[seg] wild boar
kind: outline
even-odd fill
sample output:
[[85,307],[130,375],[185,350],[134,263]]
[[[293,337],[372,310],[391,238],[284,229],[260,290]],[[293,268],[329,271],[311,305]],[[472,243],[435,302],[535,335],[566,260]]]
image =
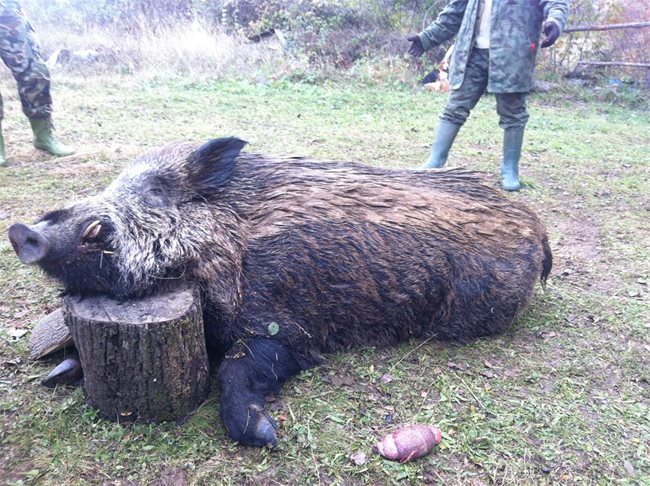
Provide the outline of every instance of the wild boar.
[[46,214],[33,225],[15,224],[9,229],[9,239],[22,262],[36,264],[62,284],[68,293],[104,293],[119,299],[133,299],[171,285],[190,282],[202,288],[207,345],[221,360],[218,369],[222,418],[231,437],[244,444],[262,446],[277,443],[274,421],[265,410],[264,396],[278,391],[281,384],[293,375],[322,361],[324,354],[365,346],[389,346],[412,338],[469,339],[503,331],[530,302],[538,279],[545,283],[553,261],[545,228],[532,210],[483,184],[479,174],[463,170],[401,170],[302,158],[275,158],[241,151],[246,142],[236,138],[220,138],[198,146],[179,142],[137,158],[100,194]]

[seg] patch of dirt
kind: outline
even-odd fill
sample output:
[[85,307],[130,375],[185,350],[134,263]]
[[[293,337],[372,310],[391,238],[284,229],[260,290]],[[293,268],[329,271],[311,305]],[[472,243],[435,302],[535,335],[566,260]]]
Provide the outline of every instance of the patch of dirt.
[[[0,484],[23,484],[27,477],[27,473],[31,471],[35,472],[34,465],[26,458],[17,457],[18,453],[16,448],[8,447],[0,447]],[[40,478],[42,474],[36,477],[36,479]]]
[[556,229],[560,234],[560,239],[556,244],[567,248],[567,254],[568,260],[572,260],[580,264],[585,264],[599,260],[601,255],[601,251],[599,247],[600,234],[600,230],[597,224],[589,219],[583,218],[582,219],[562,220],[557,220],[554,225]]
[[151,482],[151,486],[187,486],[188,482],[186,473],[183,469],[174,467],[164,468],[159,477]]
[[554,262],[553,274],[557,278],[586,290],[610,295],[621,288],[623,283],[619,275],[613,272],[605,259],[601,245],[602,236],[599,224],[595,221],[588,217],[568,218],[556,218],[547,222],[553,235],[551,243],[553,252]]

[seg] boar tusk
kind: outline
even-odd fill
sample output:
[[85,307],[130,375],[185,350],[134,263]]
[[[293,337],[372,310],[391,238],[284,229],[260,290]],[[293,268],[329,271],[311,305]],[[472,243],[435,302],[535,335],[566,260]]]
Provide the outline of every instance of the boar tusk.
[[93,239],[97,237],[101,229],[101,221],[99,220],[95,220],[87,227],[82,235],[82,238],[86,238]]

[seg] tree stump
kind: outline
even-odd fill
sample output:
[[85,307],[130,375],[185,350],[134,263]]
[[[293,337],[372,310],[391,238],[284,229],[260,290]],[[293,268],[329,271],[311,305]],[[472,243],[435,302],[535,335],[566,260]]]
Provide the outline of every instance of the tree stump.
[[87,402],[98,409],[102,416],[113,420],[150,422],[173,421],[186,417],[204,401],[209,391],[209,368],[205,342],[202,313],[198,292],[193,289],[183,289],[178,291],[147,297],[139,300],[119,302],[103,296],[84,297],[68,296],[64,302],[65,321],[72,334],[84,372],[84,386]]

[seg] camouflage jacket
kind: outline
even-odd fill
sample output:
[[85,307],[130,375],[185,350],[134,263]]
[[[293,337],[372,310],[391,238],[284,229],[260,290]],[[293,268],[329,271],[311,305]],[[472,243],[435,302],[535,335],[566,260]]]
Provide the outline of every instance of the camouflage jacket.
[[0,0],[0,13],[14,14],[18,14],[22,15],[22,11],[20,3],[18,0]]
[[23,13],[19,2],[15,0],[0,0],[0,26],[6,30],[9,29],[15,29],[27,22],[26,18]]
[[[555,21],[562,31],[568,16],[568,0],[493,0],[491,25],[488,91],[497,93],[526,92],[532,88],[532,79],[543,23],[547,21]],[[450,39],[457,34],[457,38],[450,63],[450,89],[458,89],[463,83],[469,53],[474,46],[478,25],[477,19],[482,0],[451,0],[435,21],[419,34],[424,49],[428,50]]]

